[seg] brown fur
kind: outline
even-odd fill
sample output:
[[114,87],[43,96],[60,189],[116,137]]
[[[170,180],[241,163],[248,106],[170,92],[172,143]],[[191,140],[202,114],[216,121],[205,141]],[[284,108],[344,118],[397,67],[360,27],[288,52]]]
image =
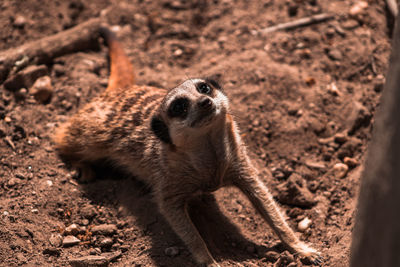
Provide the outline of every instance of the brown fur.
[[[218,84],[212,81],[208,83],[211,90],[209,94],[199,93],[199,83],[207,83],[207,80],[195,79],[186,82],[168,92],[159,88],[133,85],[126,87],[126,82],[133,81],[132,67],[122,50],[120,45],[112,35],[106,33],[104,38],[110,38],[111,76],[108,88],[104,93],[87,105],[59,129],[54,139],[58,153],[62,158],[81,170],[86,179],[92,178],[93,172],[90,168],[90,163],[105,158],[113,164],[136,176],[152,187],[156,201],[162,213],[175,231],[185,243],[199,264],[207,266],[218,266],[192,222],[187,211],[188,200],[195,195],[212,192],[224,186],[237,186],[249,199],[262,216],[272,227],[284,243],[293,251],[318,263],[320,259],[319,253],[299,240],[286,222],[265,185],[260,181],[258,171],[252,166],[245,147],[242,143],[236,123],[230,115],[228,101]],[[172,101],[183,97],[190,105],[185,119],[175,118],[169,115]],[[210,108],[216,108],[210,120],[203,123],[201,119],[208,118],[203,113],[210,110],[204,108],[207,99],[211,101]],[[191,122],[190,127],[185,124]]]

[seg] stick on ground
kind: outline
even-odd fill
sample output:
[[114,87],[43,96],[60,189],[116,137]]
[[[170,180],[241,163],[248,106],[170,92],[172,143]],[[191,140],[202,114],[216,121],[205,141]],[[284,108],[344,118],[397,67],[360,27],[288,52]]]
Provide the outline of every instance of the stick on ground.
[[0,83],[4,82],[10,72],[16,71],[20,68],[24,67],[30,64],[45,64],[50,62],[55,58],[72,52],[79,51],[93,47],[93,45],[97,43],[96,41],[99,36],[99,30],[101,22],[101,18],[95,18],[87,21],[72,28],[51,36],[45,37],[41,39],[27,43],[15,48],[13,48],[0,52]]
[[318,23],[332,19],[334,16],[333,14],[321,13],[323,14],[319,14],[308,17],[303,18],[293,21],[276,25],[262,29],[257,32],[260,34],[267,34],[275,31],[284,30],[288,30],[313,24]]

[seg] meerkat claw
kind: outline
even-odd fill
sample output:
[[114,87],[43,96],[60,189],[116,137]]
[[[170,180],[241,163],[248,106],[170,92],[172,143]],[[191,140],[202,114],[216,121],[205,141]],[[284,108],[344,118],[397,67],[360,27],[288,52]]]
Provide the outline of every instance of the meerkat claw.
[[321,266],[324,261],[324,257],[318,252],[316,251],[311,254],[307,255],[303,255],[303,256],[306,260],[307,261],[314,265],[319,266]]

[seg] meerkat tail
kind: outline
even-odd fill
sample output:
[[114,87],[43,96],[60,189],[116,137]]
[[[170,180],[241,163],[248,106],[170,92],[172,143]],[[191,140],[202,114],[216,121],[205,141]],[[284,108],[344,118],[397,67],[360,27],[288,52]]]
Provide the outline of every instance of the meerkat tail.
[[108,46],[109,50],[109,56],[111,64],[110,71],[110,75],[107,90],[114,90],[120,88],[124,88],[130,86],[134,84],[134,74],[133,67],[126,54],[121,44],[115,34],[106,26],[102,26],[100,29],[100,33],[105,40]]

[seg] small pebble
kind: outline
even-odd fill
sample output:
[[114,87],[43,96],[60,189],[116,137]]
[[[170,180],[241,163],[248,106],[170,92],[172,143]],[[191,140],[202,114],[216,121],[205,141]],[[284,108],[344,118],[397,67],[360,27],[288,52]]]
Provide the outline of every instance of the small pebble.
[[341,24],[342,27],[347,30],[351,30],[357,28],[359,26],[359,22],[357,20],[353,19],[349,19],[347,20],[342,23]]
[[298,223],[298,227],[299,231],[303,232],[304,231],[309,228],[309,225],[310,227],[312,221],[307,217],[306,217]]
[[50,244],[56,247],[60,247],[62,244],[62,240],[63,242],[62,236],[59,234],[52,234],[50,238],[49,239]]
[[49,102],[52,96],[53,92],[53,87],[51,83],[51,78],[48,76],[44,76],[37,79],[30,90],[30,92],[34,97],[37,102],[44,104]]
[[20,15],[19,16],[18,14],[14,20],[13,24],[15,27],[22,28],[26,25],[27,21],[28,20],[24,17]]
[[365,9],[368,7],[368,3],[364,1],[357,1],[350,9],[349,13],[354,16],[355,15],[359,14],[360,13]]
[[174,51],[173,54],[178,57],[179,55],[180,57],[183,53],[183,50],[182,49],[178,49]]
[[308,160],[304,162],[305,165],[310,168],[314,169],[325,170],[326,167],[324,163],[320,162],[310,161],[312,160]]
[[334,28],[329,28],[326,30],[326,34],[328,38],[332,38],[335,34],[336,32]]
[[37,209],[32,209],[31,212],[35,214],[38,214],[39,212],[39,210]]
[[66,247],[73,246],[77,244],[79,244],[80,240],[81,239],[76,238],[75,236],[69,235],[65,237],[64,236],[63,242],[63,246]]
[[332,172],[334,176],[340,178],[344,178],[346,175],[348,171],[348,166],[345,164],[341,163],[336,163],[332,169]]
[[349,157],[344,157],[343,162],[344,160],[344,162],[349,168],[353,168],[357,166],[359,163],[356,159]]
[[121,245],[120,248],[121,251],[124,252],[128,251],[130,247],[130,245]]
[[328,91],[331,95],[336,96],[340,96],[340,92],[337,87],[335,83],[332,83],[328,85]]
[[80,227],[76,224],[74,223],[65,228],[64,233],[66,235],[74,235],[74,236],[78,234],[80,231]]
[[343,59],[343,56],[340,50],[336,49],[331,49],[330,51],[329,49],[328,56],[331,60],[335,60],[339,61]]
[[91,230],[94,234],[111,235],[117,232],[117,226],[113,224],[101,224],[103,225],[98,225],[93,227]]
[[172,257],[178,255],[179,253],[179,248],[175,246],[171,247],[169,247],[165,249],[164,253],[168,256]]
[[218,42],[222,44],[223,43],[224,43],[228,40],[227,36],[221,36],[218,38]]
[[101,240],[100,245],[103,248],[107,248],[112,246],[113,242],[114,241],[110,238],[103,238],[105,239]]
[[90,255],[97,255],[98,254],[95,248],[90,248],[88,252],[89,252]]
[[343,143],[347,142],[348,138],[347,135],[346,135],[342,133],[337,133],[336,135],[335,133],[334,140],[335,142],[339,144],[343,144]]

